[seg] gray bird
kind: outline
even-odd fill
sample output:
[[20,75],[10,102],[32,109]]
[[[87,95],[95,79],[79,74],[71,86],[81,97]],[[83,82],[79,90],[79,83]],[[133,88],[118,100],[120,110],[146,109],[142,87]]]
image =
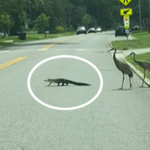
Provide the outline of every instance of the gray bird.
[[116,55],[117,49],[113,48],[107,52],[112,51],[114,51],[113,58],[115,64],[117,68],[117,69],[121,71],[123,75],[122,81],[122,85],[120,89],[123,89],[124,79],[124,74],[127,74],[129,76],[130,88],[132,87],[131,81],[130,77],[131,79],[133,77],[133,73],[131,67],[130,69],[130,65],[129,67],[125,61],[123,62],[119,61],[116,57]]
[[142,61],[138,61],[135,59],[135,55],[137,55],[133,52],[132,52],[127,56],[129,56],[133,55],[133,59],[135,63],[139,65],[140,67],[144,69],[144,74],[143,81],[141,87],[143,87],[146,73],[146,70],[150,71],[150,62]]

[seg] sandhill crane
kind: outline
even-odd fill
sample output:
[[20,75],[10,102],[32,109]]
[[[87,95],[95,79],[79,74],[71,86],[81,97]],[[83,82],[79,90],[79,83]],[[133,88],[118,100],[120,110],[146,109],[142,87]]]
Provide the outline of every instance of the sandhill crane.
[[131,79],[133,77],[133,73],[130,67],[130,66],[127,65],[125,61],[124,62],[124,63],[120,61],[116,58],[116,55],[117,49],[113,48],[107,52],[112,51],[114,51],[113,58],[115,64],[117,68],[117,69],[121,71],[123,75],[122,81],[122,85],[120,89],[123,89],[124,79],[124,74],[127,74],[129,76],[130,88],[132,87],[131,81],[130,77]]
[[127,56],[133,55],[133,59],[135,63],[139,65],[140,67],[144,69],[144,74],[143,81],[141,86],[142,88],[144,83],[146,72],[146,70],[150,71],[150,62],[142,61],[138,61],[135,59],[135,55],[137,55],[133,52],[132,52]]

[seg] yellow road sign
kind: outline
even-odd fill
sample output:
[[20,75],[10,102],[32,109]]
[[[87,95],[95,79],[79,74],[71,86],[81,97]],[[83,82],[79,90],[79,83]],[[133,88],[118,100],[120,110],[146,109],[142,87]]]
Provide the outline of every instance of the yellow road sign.
[[125,6],[126,6],[133,0],[118,0]]
[[124,15],[126,16],[123,16],[124,20],[124,27],[125,29],[129,29],[130,23],[130,19],[128,15]]
[[132,9],[130,8],[122,8],[124,9],[120,9],[120,14],[121,16],[128,15],[132,15]]

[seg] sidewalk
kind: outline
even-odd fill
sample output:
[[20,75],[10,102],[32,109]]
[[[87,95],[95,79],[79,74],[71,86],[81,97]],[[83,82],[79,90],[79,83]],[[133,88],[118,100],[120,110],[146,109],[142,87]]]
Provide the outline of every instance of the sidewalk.
[[126,57],[128,55],[132,52],[135,52],[138,56],[138,54],[142,54],[145,53],[150,52],[150,48],[147,48],[143,49],[136,49],[124,50],[122,54]]

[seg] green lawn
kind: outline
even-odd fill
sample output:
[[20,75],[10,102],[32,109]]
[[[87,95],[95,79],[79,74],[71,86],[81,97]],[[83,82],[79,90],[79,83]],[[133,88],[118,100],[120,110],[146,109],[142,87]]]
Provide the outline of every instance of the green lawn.
[[128,46],[127,44],[127,40],[115,41],[111,42],[112,46],[116,48],[121,50],[132,49],[137,49],[146,48],[150,48],[150,33],[147,31],[143,32],[132,33],[132,37],[133,36],[137,39],[131,40],[128,41]]
[[[139,60],[143,61],[141,60],[146,61],[150,62],[150,52],[148,53],[137,55],[136,54],[136,59]],[[133,60],[133,56],[130,56],[126,57],[126,60],[132,64],[133,65],[139,70],[143,73],[144,73],[142,68],[136,64]],[[150,79],[150,72],[147,71],[146,76],[146,77]]]
[[47,34],[45,38],[45,34],[32,34],[30,33],[26,35],[26,40],[20,40],[19,41],[18,36],[12,36],[1,38],[0,39],[0,46],[7,46],[17,42],[21,43],[22,42],[32,41],[37,40],[46,39],[55,38],[63,36],[69,36],[74,35],[77,33],[75,32],[64,32],[66,33],[52,34]]

